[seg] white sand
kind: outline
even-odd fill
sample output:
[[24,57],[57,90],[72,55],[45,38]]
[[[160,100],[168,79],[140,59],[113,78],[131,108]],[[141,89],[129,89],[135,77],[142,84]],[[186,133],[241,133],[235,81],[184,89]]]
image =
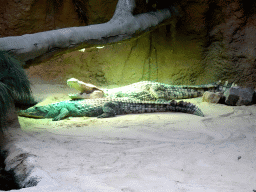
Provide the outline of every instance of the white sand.
[[[112,191],[129,192],[251,192],[256,188],[256,117],[256,106],[247,106],[233,107],[217,104],[202,103],[200,98],[188,100],[199,106],[206,116],[200,117],[191,114],[173,113],[159,113],[124,115],[106,119],[88,118],[73,118],[56,122],[47,119],[41,120],[18,117],[24,134],[15,141],[19,147],[39,157],[36,163],[64,188],[71,185],[83,191],[104,192]],[[63,85],[35,84],[33,88],[35,95],[48,99],[45,103],[67,98],[67,93],[76,93]],[[47,191],[56,191],[53,188]]]

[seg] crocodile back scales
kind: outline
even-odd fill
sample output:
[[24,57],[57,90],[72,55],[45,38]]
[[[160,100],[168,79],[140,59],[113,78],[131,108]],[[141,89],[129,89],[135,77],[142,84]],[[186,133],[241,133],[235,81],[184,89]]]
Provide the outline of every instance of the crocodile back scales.
[[179,99],[199,97],[202,96],[205,91],[219,91],[220,86],[220,82],[210,84],[200,85],[172,85],[161,83],[149,81],[143,81],[136,83],[132,84],[122,87],[110,89],[104,89],[104,92],[107,97],[117,98],[121,97],[125,97],[142,100],[143,101],[152,101],[160,99],[166,100]]
[[[19,112],[20,117],[21,116],[36,117],[38,114],[38,118],[53,118],[60,114],[62,110],[63,111],[68,111],[66,116],[77,117],[85,116],[94,117],[99,116],[105,113],[112,111],[113,115],[112,116],[123,114],[137,113],[158,112],[181,112],[188,113],[200,116],[204,116],[202,112],[196,105],[186,102],[181,101],[179,102],[174,101],[165,102],[143,101],[121,98],[99,98],[101,99],[77,100],[72,100],[64,101],[43,106],[36,106]],[[40,113],[37,111],[40,110]],[[43,110],[43,116],[42,112]]]

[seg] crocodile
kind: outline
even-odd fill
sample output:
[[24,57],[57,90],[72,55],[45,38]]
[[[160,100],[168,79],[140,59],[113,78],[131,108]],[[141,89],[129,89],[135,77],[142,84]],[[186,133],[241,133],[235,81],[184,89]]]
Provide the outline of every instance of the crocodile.
[[[69,95],[71,99],[83,99],[99,97],[103,97],[120,98],[124,97],[146,101],[153,101],[162,100],[166,101],[174,99],[186,99],[191,98],[198,97],[202,96],[205,91],[217,92],[218,91],[223,92],[225,87],[220,85],[221,81],[214,83],[202,85],[173,85],[156,82],[150,81],[143,81],[135,83],[125,86],[116,88],[108,89],[101,89],[91,85],[92,84],[87,84],[74,78],[70,78],[72,79],[67,80],[67,84],[72,88],[76,89],[81,92],[77,94],[71,94]],[[90,97],[91,94],[95,97]]]
[[188,113],[200,116],[204,116],[203,112],[195,105],[187,102],[180,101],[178,102],[174,100],[167,102],[163,102],[142,101],[129,99],[119,98],[100,98],[98,99],[92,99],[84,100],[86,99],[76,100],[68,100],[42,106],[34,106],[25,110],[20,110],[17,115],[21,116],[35,118],[52,118],[53,121],[58,121],[63,119],[67,117],[85,117],[83,116],[92,117],[104,118],[113,117],[116,115],[135,113],[160,112],[181,112]]

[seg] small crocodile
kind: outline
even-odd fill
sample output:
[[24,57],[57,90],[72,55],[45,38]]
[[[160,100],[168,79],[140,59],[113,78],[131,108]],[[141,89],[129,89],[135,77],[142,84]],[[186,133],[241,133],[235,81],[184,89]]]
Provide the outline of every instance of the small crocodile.
[[143,81],[135,83],[125,86],[116,88],[108,89],[101,89],[93,85],[85,83],[74,78],[70,78],[72,79],[67,80],[67,84],[72,88],[76,89],[81,92],[77,94],[71,94],[69,95],[71,99],[81,99],[105,97],[118,98],[126,97],[134,99],[145,101],[151,101],[164,100],[166,101],[174,99],[186,99],[191,98],[198,97],[202,96],[205,91],[210,91],[214,92],[219,91],[223,92],[223,88],[226,87],[220,85],[221,81],[214,83],[202,85],[173,85],[156,82],[150,81]]
[[18,116],[22,116],[36,118],[52,118],[53,121],[58,121],[63,119],[67,117],[85,117],[83,116],[92,117],[105,118],[109,117],[113,117],[116,115],[134,113],[159,112],[181,112],[188,113],[204,117],[204,115],[202,112],[196,105],[186,102],[181,101],[177,102],[174,100],[167,102],[138,101],[129,99],[119,98],[99,98],[101,99],[77,100],[71,100],[63,101],[47,105],[41,106],[35,106],[18,112]]

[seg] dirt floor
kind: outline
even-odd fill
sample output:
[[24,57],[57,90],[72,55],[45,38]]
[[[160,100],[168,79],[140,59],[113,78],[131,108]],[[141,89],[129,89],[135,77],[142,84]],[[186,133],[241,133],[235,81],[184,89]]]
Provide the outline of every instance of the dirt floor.
[[[16,141],[16,145],[28,152],[37,156],[37,163],[56,183],[50,191],[65,191],[59,188],[76,191],[105,192],[111,191],[130,192],[165,192],[169,191],[180,192],[248,192],[256,190],[256,146],[256,105],[234,107],[217,104],[212,104],[201,102],[201,97],[189,100],[199,106],[206,116],[202,117],[189,114],[177,113],[158,113],[123,115],[108,119],[86,118],[71,118],[57,122],[46,119],[41,120],[18,117],[23,133]],[[54,102],[68,98],[67,93],[77,93],[64,85],[49,84],[34,80],[33,91],[36,96],[44,99],[43,104]],[[52,185],[47,182],[48,188]],[[41,186],[29,188],[35,189]]]

